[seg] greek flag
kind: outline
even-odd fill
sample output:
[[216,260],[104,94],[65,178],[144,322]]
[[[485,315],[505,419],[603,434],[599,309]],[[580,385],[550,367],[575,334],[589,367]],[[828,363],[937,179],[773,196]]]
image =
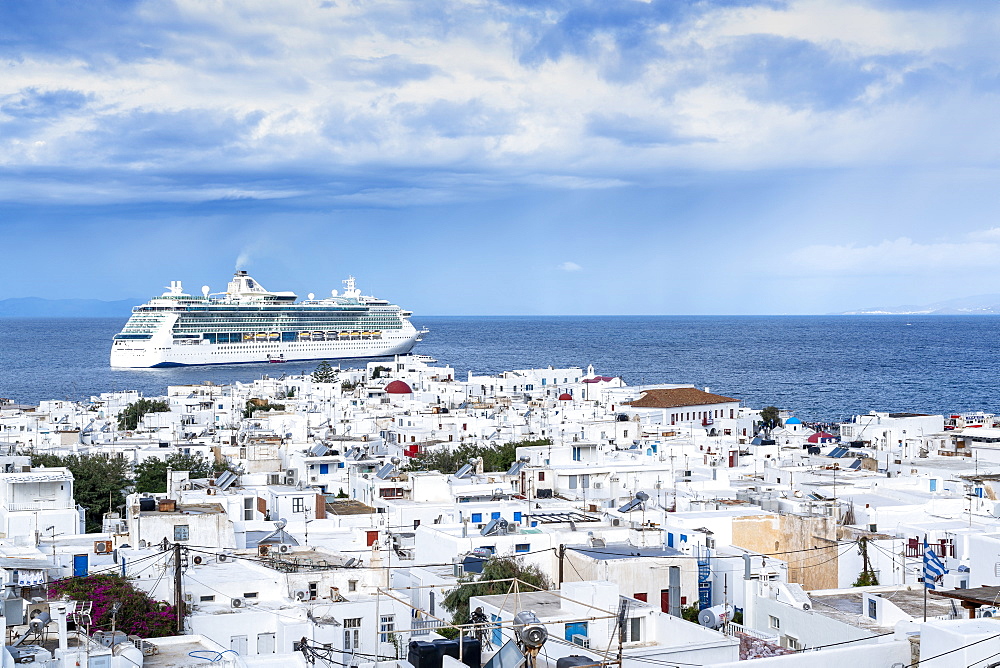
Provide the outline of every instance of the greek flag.
[[928,545],[925,538],[924,544],[923,565],[923,576],[925,588],[936,589],[935,581],[947,572],[941,560]]

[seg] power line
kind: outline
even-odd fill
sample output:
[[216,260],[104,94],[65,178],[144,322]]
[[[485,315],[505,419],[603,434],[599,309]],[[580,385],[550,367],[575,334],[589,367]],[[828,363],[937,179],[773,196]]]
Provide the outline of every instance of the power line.
[[917,661],[902,667],[905,668],[914,668],[923,662],[927,662],[962,650],[990,640],[994,640],[1000,638],[1000,634],[991,636],[975,641],[966,645],[960,646],[953,649],[931,657],[921,658]]

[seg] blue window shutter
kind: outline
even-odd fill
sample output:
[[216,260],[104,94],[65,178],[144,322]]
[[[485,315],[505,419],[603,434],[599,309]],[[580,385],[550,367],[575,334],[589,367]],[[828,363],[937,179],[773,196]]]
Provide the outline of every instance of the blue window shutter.
[[501,513],[499,512],[492,512],[491,515],[491,519],[498,519],[501,517]]
[[520,522],[522,517],[522,513],[519,511],[515,511],[513,515],[514,521],[516,522]]
[[472,513],[471,517],[471,521],[475,523],[479,523],[482,522],[482,514],[480,513]]
[[329,465],[327,464],[320,464],[319,471],[320,474],[327,474],[329,471]]

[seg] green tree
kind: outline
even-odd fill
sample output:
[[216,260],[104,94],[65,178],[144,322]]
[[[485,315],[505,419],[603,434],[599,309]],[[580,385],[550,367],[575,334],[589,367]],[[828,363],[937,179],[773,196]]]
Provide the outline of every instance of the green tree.
[[870,562],[867,548],[868,539],[865,535],[859,538],[859,552],[862,557],[863,567],[858,578],[853,585],[854,587],[875,586],[879,584],[877,576]]
[[319,363],[312,374],[312,378],[313,382],[322,383],[334,383],[337,379],[337,373],[330,363],[324,360]]
[[168,402],[164,400],[156,400],[141,399],[129,405],[118,414],[118,428],[121,430],[136,430],[142,417],[148,413],[157,412],[168,412],[170,409]]
[[505,443],[493,446],[463,444],[452,448],[443,448],[421,453],[410,459],[409,467],[414,470],[432,470],[453,473],[473,458],[483,457],[483,472],[499,472],[508,470],[516,460],[516,449],[520,447],[544,445],[551,445],[551,439],[539,439]]
[[[507,556],[494,556],[487,561],[478,579],[464,580],[446,596],[442,602],[445,608],[453,612],[452,623],[457,625],[469,623],[469,602],[472,597],[500,594],[506,594],[511,588],[512,582],[487,582],[489,581],[516,578],[541,590],[552,589],[552,584],[537,566],[524,564],[522,560],[508,554]],[[438,629],[439,633],[447,637],[457,637],[457,631],[453,629]],[[521,591],[535,591],[534,587],[517,584]]]
[[761,410],[760,417],[760,425],[764,430],[767,437],[770,437],[771,431],[775,428],[781,425],[780,414],[780,409],[774,406],[769,406]]
[[110,631],[112,626],[112,613],[114,604],[119,604],[119,608],[115,614],[114,625],[117,631],[146,638],[169,636],[176,634],[176,614],[174,608],[168,604],[150,599],[144,592],[135,588],[128,580],[117,575],[92,575],[84,577],[66,578],[50,584],[49,595],[53,599],[65,596],[73,600],[94,602],[91,617],[95,628]]
[[125,501],[124,489],[132,483],[129,462],[122,457],[103,454],[74,455],[62,456],[44,453],[30,453],[33,466],[48,467],[67,467],[72,473],[74,478],[73,489],[75,501],[86,510],[86,532],[101,532],[104,513],[124,505]]
[[256,412],[279,411],[285,410],[285,404],[273,404],[266,400],[262,399],[252,398],[247,401],[243,413],[243,418],[251,418]]
[[143,493],[163,493],[167,491],[167,480],[166,473],[168,467],[176,471],[190,471],[190,478],[205,478],[227,469],[224,464],[210,461],[199,455],[189,455],[181,453],[174,453],[162,460],[157,458],[148,458],[135,466],[135,491]]
[[698,619],[700,611],[698,604],[694,604],[690,606],[684,606],[681,608],[682,618],[689,622],[698,623]]
[[378,379],[392,370],[390,369],[392,368],[379,365],[374,368],[372,372],[372,379]]

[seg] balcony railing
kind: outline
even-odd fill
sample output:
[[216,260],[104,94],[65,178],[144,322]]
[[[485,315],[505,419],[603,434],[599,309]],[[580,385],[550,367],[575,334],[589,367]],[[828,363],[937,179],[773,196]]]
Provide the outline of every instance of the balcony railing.
[[[939,557],[955,557],[955,548],[953,540],[943,540],[935,542],[928,542],[927,546]],[[917,538],[912,538],[907,541],[905,556],[909,558],[919,558],[923,557],[924,551],[923,541]]]
[[73,505],[68,502],[61,502],[54,500],[41,500],[37,501],[24,503],[6,503],[7,510],[12,512],[17,511],[61,510],[73,509]]

